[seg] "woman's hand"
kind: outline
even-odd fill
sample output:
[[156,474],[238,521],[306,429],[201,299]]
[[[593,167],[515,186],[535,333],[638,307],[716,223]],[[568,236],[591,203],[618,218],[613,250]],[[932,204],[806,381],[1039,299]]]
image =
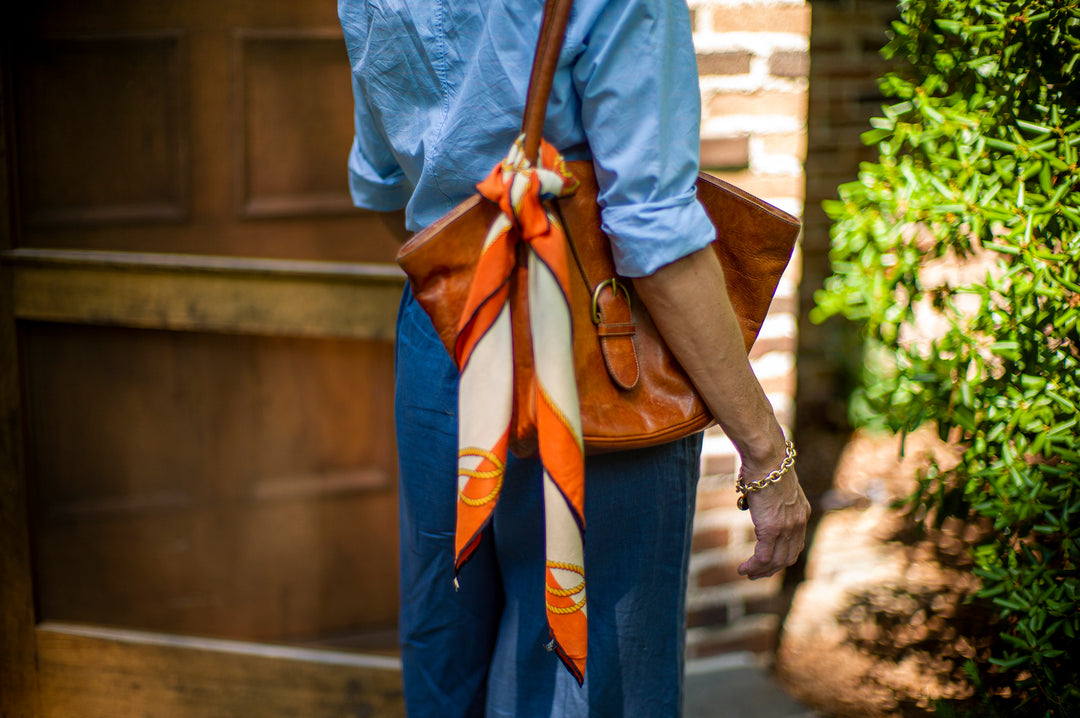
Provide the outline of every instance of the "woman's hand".
[[747,496],[757,541],[753,556],[738,566],[738,573],[752,579],[768,577],[795,563],[804,546],[806,526],[810,513],[810,506],[800,486],[794,469],[790,469],[779,481]]

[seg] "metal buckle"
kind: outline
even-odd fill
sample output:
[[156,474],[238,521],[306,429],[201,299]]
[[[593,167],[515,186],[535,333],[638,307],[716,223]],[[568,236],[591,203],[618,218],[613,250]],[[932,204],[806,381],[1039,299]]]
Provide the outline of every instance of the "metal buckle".
[[613,294],[617,294],[620,289],[623,293],[629,307],[631,304],[631,300],[629,292],[626,286],[619,281],[618,277],[613,277],[599,283],[593,292],[591,310],[594,324],[599,325],[601,321],[599,309],[599,296],[604,287],[610,285],[612,289]]

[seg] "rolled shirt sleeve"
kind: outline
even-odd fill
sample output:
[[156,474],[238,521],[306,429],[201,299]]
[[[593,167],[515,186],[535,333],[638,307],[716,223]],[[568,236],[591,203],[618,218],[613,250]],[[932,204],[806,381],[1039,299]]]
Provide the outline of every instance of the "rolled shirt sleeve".
[[630,277],[650,275],[661,267],[708,245],[715,237],[715,230],[696,197],[695,184],[699,157],[700,99],[688,8],[684,2],[668,0],[626,0],[618,3],[595,0],[574,5],[596,14],[574,66],[574,81],[582,103],[582,121],[596,168],[603,229],[610,237],[618,273]]
[[378,211],[391,211],[406,207],[414,188],[404,173],[380,122],[376,121],[360,81],[362,57],[363,28],[366,24],[366,18],[361,16],[365,11],[364,5],[356,3],[339,3],[339,11],[352,70],[352,84],[354,99],[354,123],[355,133],[348,160],[349,187],[355,206]]
[[354,79],[355,113],[355,134],[348,161],[349,185],[353,201],[356,206],[377,211],[392,211],[405,207],[411,196],[413,187],[398,164],[380,130],[372,123],[363,98]]

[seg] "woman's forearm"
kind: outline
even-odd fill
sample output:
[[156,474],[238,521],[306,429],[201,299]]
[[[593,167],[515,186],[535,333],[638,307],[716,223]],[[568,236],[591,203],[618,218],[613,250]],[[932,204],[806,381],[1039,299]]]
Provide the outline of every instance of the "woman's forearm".
[[771,406],[749,365],[740,328],[726,292],[723,271],[715,253],[708,247],[661,268],[651,276],[634,279],[634,285],[667,344],[688,374],[715,418],[739,451],[747,475],[770,471],[779,464],[784,454],[784,438]]
[[[649,277],[634,279],[634,284],[669,347],[681,363],[722,428],[740,452],[742,475],[749,481],[758,480],[780,466],[784,453],[784,437],[771,407],[749,365],[740,328],[726,293],[722,268],[712,248],[706,248],[663,267]],[[770,576],[795,562],[804,545],[806,525],[810,510],[794,469],[789,469],[778,482],[747,496],[757,539],[753,555],[738,567],[738,572],[752,579]]]

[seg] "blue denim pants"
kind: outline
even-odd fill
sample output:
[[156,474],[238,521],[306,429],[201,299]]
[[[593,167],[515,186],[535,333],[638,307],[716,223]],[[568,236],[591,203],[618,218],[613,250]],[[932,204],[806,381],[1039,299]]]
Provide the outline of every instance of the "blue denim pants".
[[457,449],[457,372],[425,314],[406,288],[398,318],[396,354],[396,424],[400,469],[401,595],[400,625],[406,705],[409,718],[503,717],[510,718],[579,717],[677,718],[681,715],[686,583],[701,441],[700,434],[654,448],[587,457],[585,560],[588,578],[589,655],[584,686],[580,685],[545,646],[550,640],[545,617],[543,525],[540,466],[536,460],[509,459],[504,489],[480,548],[462,570],[456,590],[453,579]]

